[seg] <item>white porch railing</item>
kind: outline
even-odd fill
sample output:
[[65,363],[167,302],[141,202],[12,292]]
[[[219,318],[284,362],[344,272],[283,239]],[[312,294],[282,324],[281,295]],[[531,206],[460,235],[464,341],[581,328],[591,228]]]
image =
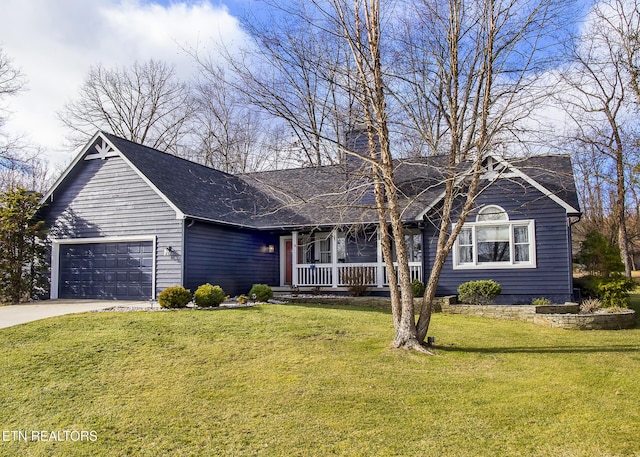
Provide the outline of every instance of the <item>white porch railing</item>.
[[[411,281],[417,280],[423,281],[422,276],[422,266],[420,262],[409,262],[409,270]],[[383,266],[384,273],[384,277],[385,285],[388,285],[389,281],[388,280],[387,270],[386,266]],[[394,263],[395,267],[396,275],[397,273],[397,263]]]
[[[342,287],[350,285],[348,279],[351,274],[363,274],[366,281],[367,285],[374,287],[382,287],[388,285],[388,279],[386,266],[375,263],[347,263],[345,264],[300,264],[294,266],[295,275],[294,277],[297,281],[297,286],[326,287]],[[409,262],[411,281],[417,279],[422,280],[422,266],[420,262]],[[383,283],[379,284],[379,269],[382,269],[383,277]]]
[[296,272],[297,284],[299,286],[332,286],[333,282],[333,266],[330,264],[301,264],[294,267]]

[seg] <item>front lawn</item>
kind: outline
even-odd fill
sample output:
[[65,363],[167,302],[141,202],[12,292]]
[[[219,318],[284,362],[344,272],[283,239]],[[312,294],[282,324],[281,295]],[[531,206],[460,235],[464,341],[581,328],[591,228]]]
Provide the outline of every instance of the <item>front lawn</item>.
[[[250,308],[209,311],[182,311],[84,314],[55,318],[0,330],[0,427],[2,431],[0,455],[7,456],[245,456],[252,455],[275,456],[612,456],[635,455],[640,451],[640,328],[618,331],[570,331],[549,329],[522,322],[500,321],[460,315],[434,315],[431,334],[438,338],[436,358],[388,348],[393,332],[390,315],[385,310],[361,307],[267,305]],[[95,440],[25,441],[11,431],[92,432]]]

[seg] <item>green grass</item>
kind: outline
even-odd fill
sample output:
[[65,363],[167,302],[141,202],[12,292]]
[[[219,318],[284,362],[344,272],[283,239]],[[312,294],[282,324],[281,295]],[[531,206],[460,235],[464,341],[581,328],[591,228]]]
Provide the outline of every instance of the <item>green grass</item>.
[[389,313],[375,308],[271,305],[232,310],[117,313],[95,313],[60,317],[0,330],[0,430],[44,431],[95,430],[96,442],[46,442],[0,441],[0,455],[5,456],[326,456],[609,456],[640,455],[640,328],[620,331],[569,331],[548,329],[521,322],[499,321],[459,315],[434,315],[431,334],[437,337],[437,356],[431,357],[388,348],[393,332]]

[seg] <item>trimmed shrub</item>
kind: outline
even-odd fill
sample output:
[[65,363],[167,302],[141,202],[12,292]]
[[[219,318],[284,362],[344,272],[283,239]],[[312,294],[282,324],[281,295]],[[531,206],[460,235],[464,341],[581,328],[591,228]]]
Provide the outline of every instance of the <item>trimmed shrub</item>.
[[417,279],[415,279],[412,283],[412,288],[413,296],[414,298],[421,297],[424,295],[425,291],[425,286],[423,282]]
[[491,303],[501,292],[501,286],[493,280],[477,280],[463,283],[457,289],[460,302],[474,305],[487,304]]
[[160,306],[164,308],[184,308],[191,300],[191,295],[190,291],[181,286],[171,286],[161,292],[158,297],[158,301]]
[[549,299],[545,298],[536,298],[532,300],[532,305],[535,306],[546,306],[551,305],[551,301]]
[[272,288],[265,284],[254,284],[251,289],[248,295],[253,300],[262,302],[266,302],[273,297],[273,293]]
[[220,286],[214,286],[209,283],[207,283],[198,287],[194,294],[194,300],[196,304],[200,307],[212,307],[219,306],[223,302],[225,298],[225,294],[223,290]]
[[373,272],[371,270],[364,267],[347,267],[341,271],[341,281],[346,284],[350,295],[356,297],[365,295],[371,283],[374,282]]

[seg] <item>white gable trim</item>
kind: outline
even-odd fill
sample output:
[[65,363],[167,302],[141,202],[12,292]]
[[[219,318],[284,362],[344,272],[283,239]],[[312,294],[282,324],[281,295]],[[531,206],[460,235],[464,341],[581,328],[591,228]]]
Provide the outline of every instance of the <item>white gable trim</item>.
[[114,147],[103,137],[100,145],[95,146],[96,151],[92,153],[87,152],[84,157],[84,160],[94,160],[99,159],[103,160],[110,157],[114,157],[118,156],[118,153]]
[[47,193],[41,199],[40,203],[43,204],[52,197],[54,193],[62,182],[65,180],[68,175],[83,158],[87,152],[90,147],[101,134],[101,132],[97,132],[93,136],[77,155],[68,167],[64,171],[60,176],[55,182]]
[[[430,212],[444,197],[447,191],[442,191],[420,214],[414,219],[421,222],[426,215],[426,214]],[[467,170],[458,177],[454,185],[456,187],[463,181],[466,176],[470,174],[470,170]]]
[[185,219],[186,215],[164,194],[137,168],[123,155],[121,153],[120,156],[143,180],[159,197],[173,209],[176,214],[176,219]]
[[[522,179],[550,199],[565,209],[567,214],[579,214],[580,212],[541,184],[505,160],[490,154],[486,156],[501,164],[503,167],[501,171],[493,171],[485,172],[482,178],[494,180],[501,178],[512,178],[517,177]],[[444,190],[416,217],[416,220],[422,220],[445,196]],[[472,171],[468,170],[456,180],[456,187]]]
[[511,172],[531,185],[538,190],[544,195],[552,200],[565,209],[568,214],[573,213],[577,214],[581,212],[574,208],[551,191],[541,184],[520,170],[516,167],[499,158],[494,158],[498,161],[502,163],[511,170]]
[[[121,152],[102,132],[97,132],[74,159],[72,163],[67,168],[41,200],[40,203],[43,204],[51,198],[53,200],[55,191],[77,165],[81,160],[105,159],[109,157],[120,157],[143,180],[163,201],[173,209],[176,214],[176,219],[185,219],[185,214],[164,194],[136,167]],[[90,148],[99,137],[102,141],[102,144],[96,153],[89,153]]]

